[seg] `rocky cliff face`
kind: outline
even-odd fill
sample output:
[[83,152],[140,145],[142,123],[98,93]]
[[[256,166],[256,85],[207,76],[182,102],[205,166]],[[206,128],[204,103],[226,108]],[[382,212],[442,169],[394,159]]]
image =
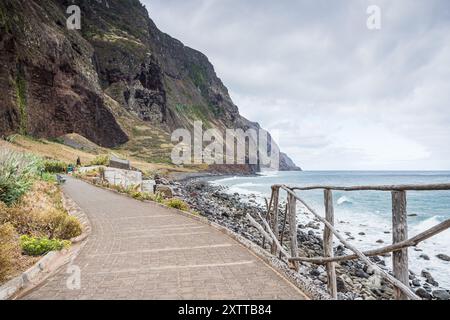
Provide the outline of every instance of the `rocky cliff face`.
[[116,122],[114,117],[105,105],[103,95],[92,60],[94,53],[92,46],[77,33],[69,32],[65,27],[65,17],[55,2],[47,1],[29,1],[8,0],[0,2],[0,87],[1,103],[0,133],[5,134],[16,132],[41,137],[53,137],[72,132],[77,132],[97,143],[110,147],[126,142],[128,138]]
[[[195,120],[202,120],[206,128],[259,128],[258,124],[249,121],[241,116],[237,107],[232,101],[226,88],[216,74],[213,67],[203,54],[188,47],[160,31],[149,17],[147,10],[138,0],[2,0],[0,4],[0,92],[2,99],[0,103],[0,134],[5,135],[16,131],[39,137],[54,137],[69,133],[78,133],[100,145],[110,147],[121,145],[133,138],[130,128],[118,119],[118,114],[124,113],[150,126],[169,133],[175,128],[182,127],[189,128]],[[71,31],[66,28],[66,8],[75,3],[82,9],[81,31]],[[283,169],[294,169],[295,165],[282,155]]]

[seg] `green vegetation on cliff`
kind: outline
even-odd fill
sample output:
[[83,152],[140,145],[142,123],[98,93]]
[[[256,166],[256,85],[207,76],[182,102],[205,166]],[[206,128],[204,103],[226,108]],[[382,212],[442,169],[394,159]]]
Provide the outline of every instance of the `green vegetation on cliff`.
[[27,107],[26,88],[27,84],[22,72],[23,71],[18,71],[17,76],[15,82],[15,87],[17,100],[17,104],[19,115],[20,134],[25,135],[27,134],[27,124],[28,120],[27,111]]

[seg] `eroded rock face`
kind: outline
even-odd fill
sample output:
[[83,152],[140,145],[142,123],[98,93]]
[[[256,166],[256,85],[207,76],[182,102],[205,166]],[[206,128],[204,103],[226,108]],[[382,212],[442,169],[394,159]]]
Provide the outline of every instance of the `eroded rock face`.
[[[112,147],[125,143],[128,137],[105,102],[111,97],[124,110],[142,121],[158,127],[169,133],[179,127],[190,128],[194,121],[202,120],[206,127],[241,129],[259,129],[259,124],[250,121],[241,116],[237,107],[231,99],[227,89],[216,74],[214,68],[205,55],[184,45],[179,41],[160,31],[149,17],[147,10],[138,0],[86,0],[77,2],[82,12],[81,31],[70,31],[66,28],[67,8],[74,3],[70,0],[1,0],[0,8],[0,24],[0,93],[2,97],[0,108],[0,136],[15,132],[21,132],[40,137],[54,137],[69,133],[77,133],[102,146]],[[296,169],[295,165],[286,155],[281,154],[281,170]]]
[[0,93],[2,97],[0,110],[3,114],[0,127],[0,134],[4,135],[14,131],[39,137],[54,137],[73,132],[78,133],[103,146],[109,147],[126,142],[127,137],[105,104],[103,93],[100,88],[95,70],[92,63],[93,50],[89,43],[75,33],[70,33],[61,23],[66,19],[55,7],[55,3],[47,2],[37,5],[33,1],[13,0],[4,0],[0,5],[1,10],[5,18],[2,22],[0,35]]

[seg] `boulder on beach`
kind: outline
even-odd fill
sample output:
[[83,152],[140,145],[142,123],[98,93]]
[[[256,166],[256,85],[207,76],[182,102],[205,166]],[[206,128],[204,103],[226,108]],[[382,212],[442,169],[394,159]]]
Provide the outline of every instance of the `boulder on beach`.
[[416,287],[420,287],[421,285],[420,280],[416,279],[413,279],[412,281],[412,285]]
[[338,292],[346,293],[348,291],[344,280],[342,278],[338,276],[336,279],[337,289]]
[[172,198],[173,196],[173,191],[171,187],[164,185],[157,185],[156,188],[155,192],[161,194],[163,197],[168,198]]
[[449,262],[450,260],[450,256],[449,256],[445,254],[437,254],[439,255],[435,256],[441,260]]
[[445,290],[441,289],[437,290],[434,290],[432,293],[433,297],[437,299],[438,300],[450,300],[450,293]]
[[426,282],[434,286],[439,286],[438,282],[436,282],[432,276],[428,271],[424,270],[422,270],[421,274],[426,280]]
[[418,296],[423,299],[428,300],[432,300],[432,298],[433,298],[431,294],[426,291],[426,290],[422,288],[418,288],[415,292],[417,295]]

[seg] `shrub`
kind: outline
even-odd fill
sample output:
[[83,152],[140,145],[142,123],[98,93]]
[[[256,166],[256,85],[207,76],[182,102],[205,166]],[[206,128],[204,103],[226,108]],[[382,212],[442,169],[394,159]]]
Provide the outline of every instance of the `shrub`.
[[56,229],[54,233],[55,237],[59,239],[68,240],[80,236],[82,233],[82,228],[80,223],[75,217],[66,215],[66,217],[60,221],[60,223]]
[[39,221],[40,229],[41,233],[33,233],[36,234],[43,234],[50,238],[54,238],[66,240],[69,240],[82,234],[82,228],[80,222],[74,217],[68,215],[64,210],[53,208],[39,214],[41,216],[34,219]]
[[68,165],[65,163],[61,161],[53,160],[45,160],[43,164],[44,166],[44,171],[50,173],[63,173],[67,171],[67,169]]
[[10,224],[4,224],[0,226],[0,283],[4,281],[11,270],[13,266],[16,257],[19,252],[19,247],[17,243],[16,237],[16,233],[13,226]]
[[0,200],[8,205],[11,205],[17,201],[24,194],[29,190],[35,180],[43,169],[42,161],[38,157],[31,155],[9,150],[0,150]]
[[158,192],[153,196],[153,201],[157,202],[158,203],[162,203],[164,202],[164,198],[162,194]]
[[52,251],[59,251],[65,248],[70,247],[70,241],[62,240],[51,240],[47,238],[36,238],[25,235],[20,237],[20,243],[23,253],[30,256],[40,256]]
[[0,224],[6,223],[10,223],[16,230],[20,234],[42,234],[42,225],[41,219],[39,219],[34,211],[25,210],[16,205],[11,207],[8,207],[0,202]]
[[51,173],[47,172],[43,172],[41,175],[41,180],[45,181],[46,182],[56,183],[57,181],[56,174]]
[[183,211],[189,211],[189,205],[183,201],[179,199],[175,198],[171,198],[173,199],[167,200],[165,204],[170,207],[173,208]]
[[134,191],[129,194],[133,197],[133,198],[142,201],[149,200],[153,200],[153,198],[151,194],[144,192]]
[[26,210],[26,208],[17,206],[9,207],[0,204],[0,223],[9,223],[16,229],[19,234],[25,234],[42,237],[57,238],[67,240],[81,235],[82,231],[81,223],[74,217],[69,215],[61,209],[53,208],[49,208],[44,211],[36,210]]
[[110,159],[108,155],[100,155],[95,158],[89,163],[90,166],[94,166],[99,165],[108,166],[110,162]]

